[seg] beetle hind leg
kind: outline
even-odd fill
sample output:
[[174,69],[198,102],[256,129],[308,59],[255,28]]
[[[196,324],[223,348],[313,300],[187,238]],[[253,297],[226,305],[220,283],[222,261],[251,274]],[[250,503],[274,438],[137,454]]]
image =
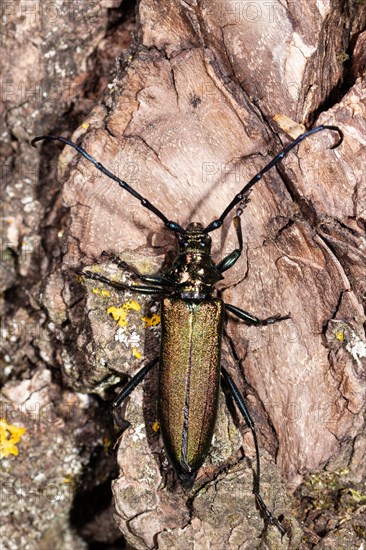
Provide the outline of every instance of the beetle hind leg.
[[258,507],[266,521],[276,526],[280,532],[283,537],[287,532],[281,524],[278,518],[274,516],[265,503],[260,493],[260,460],[258,443],[254,423],[251,417],[248,409],[245,403],[244,398],[233,380],[225,368],[223,366],[221,372],[224,380],[229,388],[234,400],[246,422],[252,433],[255,447],[256,459],[256,470],[254,474],[254,480],[253,491]]
[[142,368],[136,373],[113,401],[111,405],[112,412],[121,405],[121,404],[144,378],[151,369],[153,367],[158,363],[159,359],[160,358],[156,358],[150,362]]

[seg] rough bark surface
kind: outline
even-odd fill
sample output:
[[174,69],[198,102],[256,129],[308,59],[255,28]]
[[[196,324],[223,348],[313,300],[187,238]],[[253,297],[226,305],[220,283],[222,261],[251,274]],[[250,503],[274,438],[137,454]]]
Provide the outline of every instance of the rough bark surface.
[[[4,163],[3,326],[3,410],[8,422],[28,428],[19,445],[19,455],[6,458],[4,487],[14,515],[2,533],[14,531],[14,540],[3,538],[5,548],[51,548],[49,540],[61,540],[61,548],[84,548],[97,541],[122,549],[120,534],[111,527],[112,512],[105,488],[116,473],[104,450],[111,435],[103,401],[89,397],[90,409],[80,393],[111,394],[109,388],[130,376],[158,354],[159,328],[155,323],[159,303],[75,277],[75,269],[84,266],[131,284],[135,278],[100,257],[103,251],[113,252],[146,274],[160,272],[170,263],[175,240],[152,213],[67,146],[58,159],[58,184],[51,158],[61,150],[50,143],[39,148],[39,161],[28,145],[29,138],[46,132],[71,137],[183,227],[194,220],[207,224],[221,213],[237,192],[290,140],[273,121],[273,115],[284,114],[302,124],[337,124],[345,135],[342,146],[330,150],[336,136],[326,131],[310,137],[255,186],[242,220],[245,248],[242,256],[218,287],[224,300],[262,317],[291,312],[291,320],[259,329],[228,318],[222,359],[244,394],[257,428],[261,447],[263,497],[290,532],[283,540],[273,526],[265,530],[252,495],[253,440],[230,400],[222,398],[212,449],[189,495],[179,487],[164,454],[156,424],[157,375],[153,371],[133,393],[122,413],[130,424],[120,440],[117,459],[120,474],[113,484],[115,518],[126,542],[134,549],[229,548],[359,548],[366,532],[364,509],[366,437],[364,433],[366,344],[365,333],[366,104],[365,43],[366,6],[364,2],[192,2],[140,0],[135,15],[116,2],[98,2],[70,13],[70,4],[61,4],[57,22],[41,15],[33,20],[18,3],[4,20],[9,49],[3,67],[5,127]],[[17,500],[17,483],[27,488],[26,469],[34,488],[72,478],[73,490],[35,506],[34,499]],[[213,235],[213,258],[220,259],[237,245],[230,218]],[[31,414],[26,403],[39,394],[38,407],[55,407],[51,433],[43,416]],[[103,494],[103,506],[86,507]],[[39,521],[47,508],[48,526]]]

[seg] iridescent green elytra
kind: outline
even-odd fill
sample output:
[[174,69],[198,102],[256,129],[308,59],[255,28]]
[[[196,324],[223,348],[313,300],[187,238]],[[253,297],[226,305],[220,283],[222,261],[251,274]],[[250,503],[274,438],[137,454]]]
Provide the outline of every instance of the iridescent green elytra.
[[165,297],[162,302],[161,316],[162,320],[162,329],[158,410],[158,417],[167,453],[172,464],[185,485],[189,486],[196,473],[201,466],[209,450],[216,419],[220,377],[221,344],[224,313],[224,305],[221,299],[210,299],[199,301],[170,297]]

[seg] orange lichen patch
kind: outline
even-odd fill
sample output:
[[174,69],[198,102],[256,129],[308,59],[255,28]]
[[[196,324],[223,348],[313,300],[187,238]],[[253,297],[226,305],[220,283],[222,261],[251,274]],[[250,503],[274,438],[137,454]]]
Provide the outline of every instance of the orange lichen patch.
[[132,354],[135,358],[140,359],[142,358],[142,354],[134,347],[132,349]]
[[156,420],[153,425],[152,428],[152,429],[154,432],[158,432],[160,428],[159,422]]
[[158,325],[160,322],[160,315],[154,314],[150,317],[143,317],[142,320],[143,321],[145,322],[145,328]]
[[6,457],[12,454],[13,455],[17,456],[19,451],[16,445],[20,440],[23,435],[25,434],[26,430],[24,427],[11,426],[4,419],[0,419],[0,458]]
[[127,314],[129,310],[140,311],[141,307],[135,300],[131,300],[121,305],[117,308],[113,306],[107,309],[106,312],[111,315],[116,322],[117,320],[117,325],[125,328],[128,324],[127,318]]

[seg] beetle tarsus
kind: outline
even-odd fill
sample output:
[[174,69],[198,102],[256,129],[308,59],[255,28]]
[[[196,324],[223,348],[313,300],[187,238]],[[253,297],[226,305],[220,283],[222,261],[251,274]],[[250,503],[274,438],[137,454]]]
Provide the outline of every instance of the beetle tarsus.
[[264,517],[265,521],[277,527],[281,534],[283,536],[287,534],[287,532],[280,522],[279,519],[274,516],[267,507],[259,493],[255,493],[255,496],[258,507]]
[[278,313],[277,315],[270,317],[261,321],[260,325],[268,325],[272,324],[286,320],[291,319],[291,315],[289,314],[282,316],[279,314]]

